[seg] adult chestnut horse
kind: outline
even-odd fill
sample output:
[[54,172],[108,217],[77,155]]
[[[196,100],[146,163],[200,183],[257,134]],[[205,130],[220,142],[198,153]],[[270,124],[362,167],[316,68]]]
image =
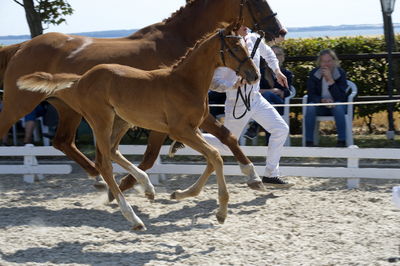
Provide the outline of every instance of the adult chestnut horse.
[[[47,96],[43,93],[17,90],[16,80],[23,75],[38,71],[43,71],[51,73],[59,73],[64,72],[82,74],[93,66],[102,63],[117,63],[148,70],[155,69],[162,65],[170,65],[181,56],[203,35],[214,30],[220,23],[233,20],[239,16],[243,19],[244,25],[252,29],[265,31],[267,41],[286,33],[265,0],[220,0],[216,1],[198,0],[192,0],[168,19],[163,22],[149,26],[125,38],[101,39],[52,33],[44,34],[22,44],[4,47],[0,52],[0,78],[4,76],[4,86],[3,109],[0,115],[0,135],[4,135],[17,120],[29,112]],[[58,99],[49,99],[59,112],[59,122],[56,135],[53,140],[53,145],[82,166],[90,176],[96,177],[99,173],[94,164],[75,147],[75,133],[82,116]],[[210,115],[204,122],[201,128],[219,137],[221,141],[229,146],[238,160],[245,165],[251,163],[240,149],[236,141],[223,126]],[[160,148],[166,137],[164,133],[152,132],[149,138],[149,145],[144,157],[144,161],[139,167],[144,170],[150,168],[158,154]],[[130,125],[116,118],[116,135],[122,137]],[[131,186],[135,182],[135,178],[127,178],[121,186],[125,189]]]
[[197,182],[186,190],[173,192],[172,197],[178,199],[198,195],[212,172],[216,170],[220,206],[217,212],[217,219],[221,224],[225,221],[229,197],[223,173],[223,161],[218,151],[206,142],[200,131],[199,127],[208,114],[208,90],[215,68],[222,66],[226,66],[234,70],[249,83],[254,83],[259,77],[257,68],[252,61],[246,48],[242,45],[240,36],[230,35],[233,25],[208,36],[201,40],[177,63],[171,67],[150,71],[146,71],[118,64],[101,64],[92,68],[82,76],[74,74],[52,74],[44,72],[38,72],[21,77],[17,83],[19,88],[43,93],[49,97],[53,96],[61,99],[77,112],[82,114],[92,128],[96,139],[96,168],[99,170],[117,201],[124,216],[132,223],[135,230],[145,229],[143,222],[135,214],[116,183],[113,174],[111,160],[116,161],[143,184],[147,194],[154,195],[154,189],[146,173],[135,166],[122,156],[118,150],[119,141],[112,140],[115,115],[130,124],[168,134],[173,138],[182,142],[204,155],[207,160],[207,166],[204,172]]

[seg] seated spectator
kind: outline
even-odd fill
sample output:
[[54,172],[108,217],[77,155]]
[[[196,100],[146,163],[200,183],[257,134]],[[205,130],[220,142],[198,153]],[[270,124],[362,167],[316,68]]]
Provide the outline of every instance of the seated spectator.
[[[308,103],[321,103],[346,102],[347,100],[346,90],[347,86],[346,74],[344,70],[339,67],[339,61],[337,56],[333,50],[329,49],[325,49],[320,52],[317,59],[317,67],[310,72],[307,84]],[[346,125],[345,121],[346,105],[328,106],[307,106],[305,120],[306,134],[306,146],[313,146],[314,130],[316,122],[316,116],[334,116],[338,134],[337,147],[345,147],[346,133]]]
[[32,112],[28,114],[24,117],[25,123],[25,133],[23,143],[28,144],[33,143],[32,138],[33,132],[35,128],[37,118],[42,117],[45,125],[49,126],[49,133],[45,136],[51,138],[54,136],[57,123],[58,120],[57,113],[53,106],[46,102],[42,102],[37,106],[35,108]]
[[[284,98],[290,95],[289,89],[282,86],[278,83],[276,77],[268,67],[265,62],[265,60],[261,60],[260,65],[261,78],[260,83],[260,91],[262,95],[269,103],[274,104],[284,104]],[[283,67],[283,64],[285,60],[285,55],[284,51],[281,47],[277,46],[272,46],[271,48],[274,52],[276,56],[279,61],[279,65],[282,73],[286,76],[288,82],[289,88],[292,84],[293,76],[292,72]],[[250,122],[248,130],[245,132],[244,136],[249,139],[252,139],[257,136],[260,127],[255,121]],[[276,107],[279,114],[283,115],[283,107]],[[268,145],[270,133],[266,132],[266,145]]]

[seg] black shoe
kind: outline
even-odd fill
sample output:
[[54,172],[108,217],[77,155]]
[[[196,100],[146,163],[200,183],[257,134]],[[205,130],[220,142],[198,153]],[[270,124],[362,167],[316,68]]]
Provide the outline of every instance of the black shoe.
[[314,147],[314,143],[311,141],[306,141],[306,147]]
[[262,179],[263,184],[268,187],[283,188],[288,188],[293,186],[295,184],[289,183],[283,180],[279,177],[267,177],[263,176]]
[[171,158],[173,158],[174,157],[176,152],[180,149],[186,148],[184,147],[186,146],[182,143],[178,142],[174,140],[171,144],[169,150],[168,156]]
[[337,147],[347,147],[346,144],[346,142],[341,140],[338,140],[336,146]]
[[256,122],[252,122],[247,130],[244,134],[244,138],[245,137],[251,140],[253,139],[257,136],[258,132],[258,124]]

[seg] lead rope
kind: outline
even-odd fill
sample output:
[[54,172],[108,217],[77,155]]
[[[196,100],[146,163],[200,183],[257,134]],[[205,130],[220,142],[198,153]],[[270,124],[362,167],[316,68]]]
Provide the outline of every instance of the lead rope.
[[[233,116],[235,119],[239,119],[243,118],[246,114],[247,112],[251,110],[251,101],[250,97],[252,90],[253,86],[251,86],[251,88],[248,94],[246,94],[247,90],[247,84],[245,84],[244,87],[244,96],[242,92],[241,87],[238,88],[234,106],[233,111]],[[239,95],[242,100],[242,101],[246,108],[242,114],[238,118],[236,115],[236,108],[239,97]],[[253,59],[260,43],[263,37],[263,35],[261,35],[261,36],[257,38],[256,42],[252,50],[252,52],[250,58]]]

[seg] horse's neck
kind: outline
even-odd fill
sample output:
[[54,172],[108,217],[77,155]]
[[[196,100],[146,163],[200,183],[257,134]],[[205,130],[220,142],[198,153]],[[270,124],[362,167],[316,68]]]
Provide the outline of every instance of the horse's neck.
[[[206,34],[213,31],[217,28],[222,26],[222,22],[230,21],[234,18],[239,16],[239,0],[220,0],[216,1],[202,0],[196,0],[191,4],[187,4],[187,6],[168,19],[164,22],[156,24],[137,32],[130,37],[133,38],[142,38],[144,37],[156,41],[164,41],[164,37],[169,33],[175,37],[173,38],[179,38],[188,48],[193,46],[196,41]],[[159,34],[161,32],[164,34]]]
[[195,91],[199,93],[204,97],[208,92],[209,87],[215,70],[218,65],[219,59],[219,53],[220,43],[218,38],[214,35],[203,42],[198,46],[181,62],[179,64],[173,71],[176,74],[190,81],[192,85],[189,89],[193,92]]

